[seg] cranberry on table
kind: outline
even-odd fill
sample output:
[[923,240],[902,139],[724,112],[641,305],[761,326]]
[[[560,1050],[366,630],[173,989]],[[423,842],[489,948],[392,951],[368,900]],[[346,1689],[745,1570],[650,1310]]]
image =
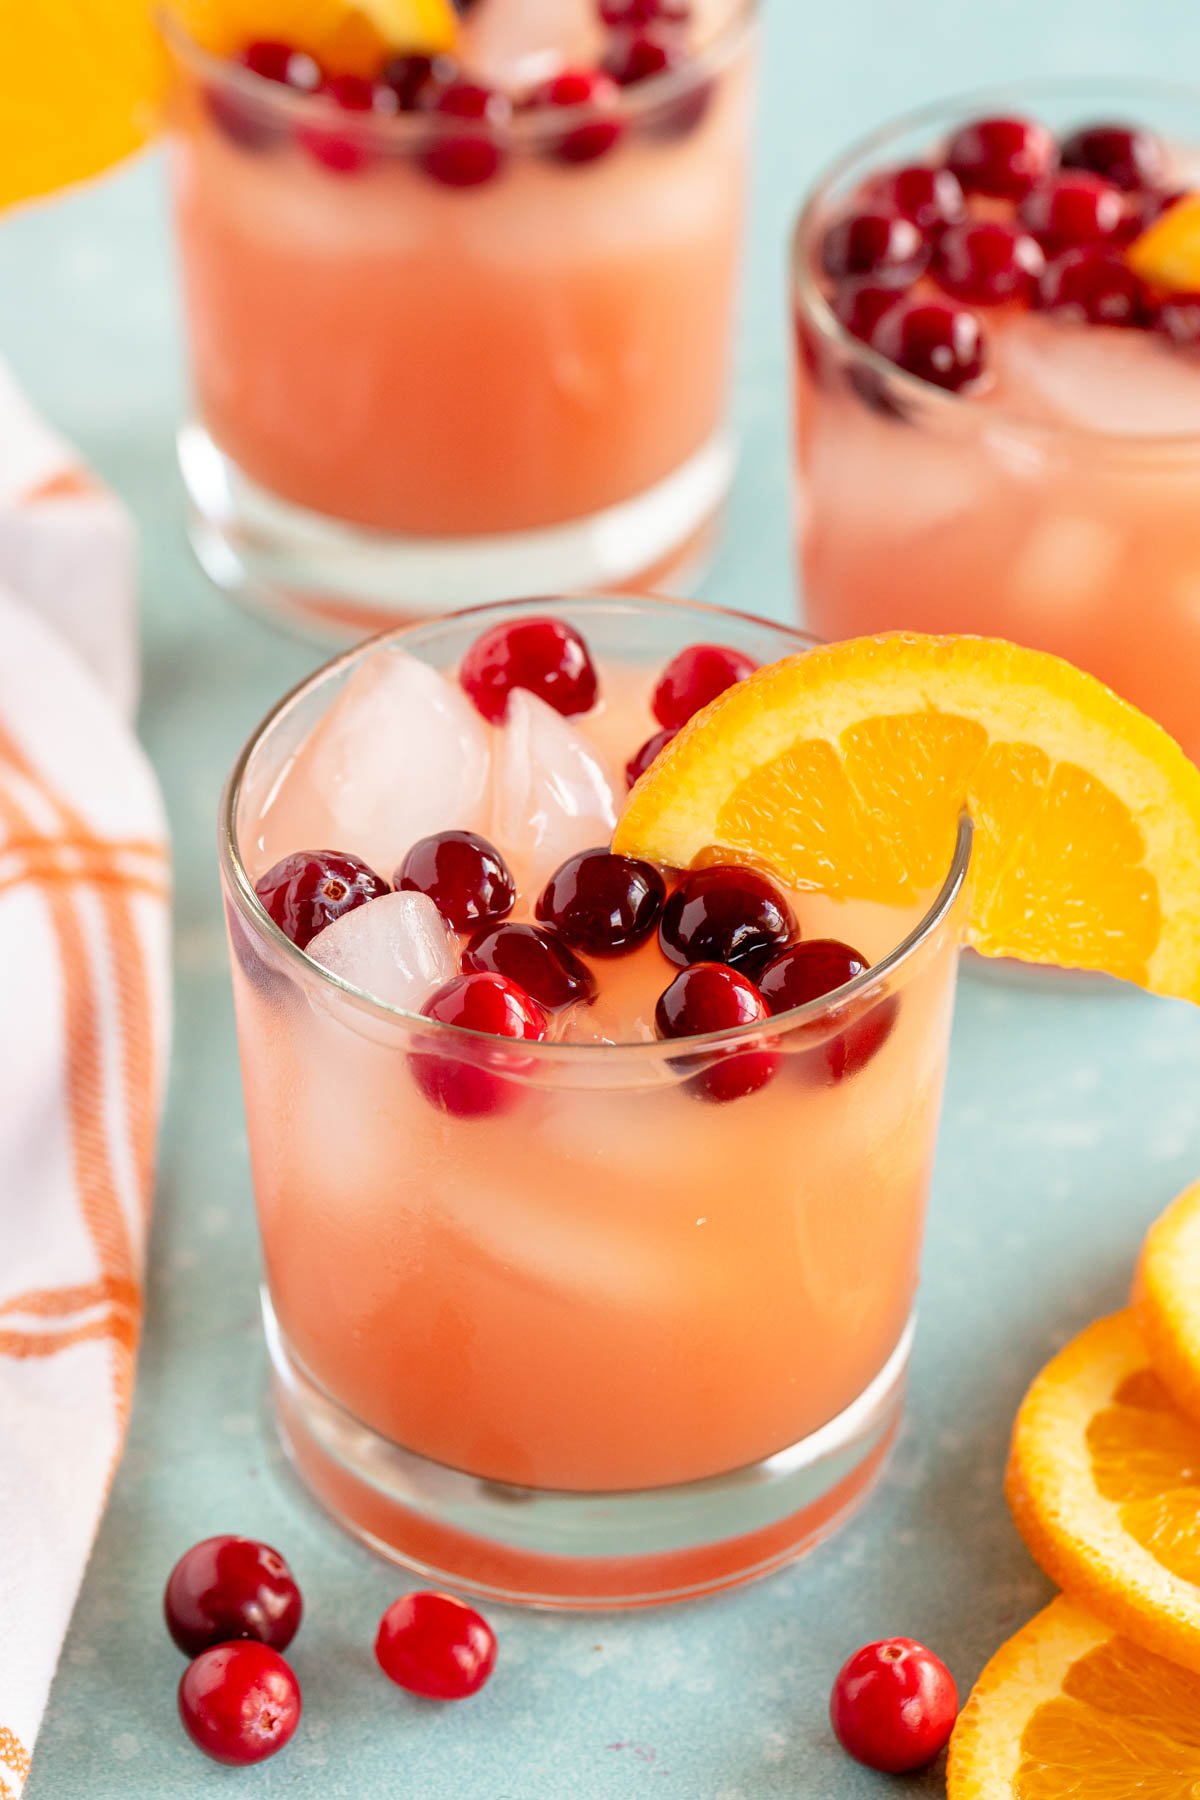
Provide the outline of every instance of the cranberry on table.
[[549,139],[546,150],[554,160],[572,165],[592,162],[613,150],[623,134],[624,126],[618,85],[610,76],[598,70],[564,70],[533,91],[526,104],[528,110],[549,112],[560,110],[586,115]]
[[820,250],[821,264],[826,274],[835,279],[867,276],[901,285],[911,285],[929,261],[929,246],[919,227],[909,218],[880,209],[851,212],[835,222],[825,231]]
[[443,185],[460,190],[482,185],[499,174],[506,157],[505,133],[511,117],[511,102],[500,92],[470,80],[456,79],[444,84],[428,84],[418,94],[418,107],[438,122],[419,157],[425,173]]
[[178,1648],[191,1658],[216,1645],[237,1639],[255,1640],[282,1652],[299,1629],[303,1610],[301,1592],[285,1559],[274,1549],[258,1541],[234,1535],[219,1535],[203,1540],[185,1552],[171,1571],[164,1593],[164,1612],[167,1628]]
[[677,731],[694,715],[729,687],[755,673],[758,665],[750,656],[734,648],[717,644],[702,643],[689,646],[677,654],[662,671],[652,696],[652,710],[660,725],[667,730]]
[[304,949],[315,935],[344,914],[390,891],[389,884],[365,863],[350,854],[327,850],[294,853],[281,859],[255,883],[255,893],[274,923],[298,947]]
[[295,1674],[276,1650],[258,1642],[236,1641],[209,1648],[196,1657],[183,1672],[178,1689],[179,1714],[185,1729],[195,1745],[216,1762],[240,1766],[258,1763],[278,1753],[293,1736],[301,1716],[301,1691]]
[[658,757],[666,746],[677,734],[675,730],[663,728],[651,735],[628,760],[625,766],[625,774],[628,787],[632,788]]
[[863,341],[868,340],[883,314],[899,301],[900,289],[864,282],[843,284],[834,295],[831,302],[833,312],[845,329],[853,336]]
[[[697,962],[682,970],[658,999],[654,1013],[659,1038],[676,1039],[738,1029],[764,1022],[771,1016],[762,996],[748,976],[720,962]],[[728,1047],[714,1053],[714,1059],[689,1078],[689,1091],[707,1100],[723,1104],[762,1089],[774,1076],[779,1064],[779,1054],[772,1049]]]
[[375,1644],[376,1660],[389,1679],[409,1692],[423,1698],[446,1701],[462,1700],[478,1693],[490,1677],[496,1663],[497,1643],[492,1629],[478,1612],[450,1595],[434,1592],[416,1592],[397,1599],[381,1617]]
[[1127,191],[1156,187],[1165,175],[1166,161],[1161,144],[1151,133],[1124,124],[1102,123],[1080,128],[1062,142],[1060,157],[1062,166],[1067,169],[1088,171]]
[[487,839],[471,831],[451,830],[421,838],[410,848],[395,875],[396,890],[427,894],[452,930],[464,932],[508,916],[516,900],[516,884],[501,854]]
[[873,181],[870,188],[870,199],[876,206],[909,219],[924,233],[932,235],[950,225],[958,223],[965,217],[965,202],[961,184],[949,168],[920,165],[910,165],[883,174]]
[[1152,307],[1143,283],[1118,254],[1085,247],[1065,252],[1048,265],[1038,286],[1037,305],[1044,310],[1062,314],[1078,322],[1137,328],[1152,322]]
[[945,160],[965,191],[997,197],[1019,199],[1055,168],[1058,156],[1052,133],[1036,122],[1018,118],[994,117],[968,122],[954,134],[947,149]]
[[[467,1056],[456,1056],[447,1042],[434,1047],[431,1039],[429,1048],[410,1053],[412,1073],[427,1100],[438,1109],[459,1118],[478,1118],[507,1109],[519,1098],[516,1088],[500,1072],[517,1073],[525,1063],[511,1052],[474,1046]],[[540,1041],[546,1036],[546,1013],[516,982],[493,972],[459,974],[439,988],[420,1009],[425,1018],[488,1036],[525,1042]]]
[[1066,172],[1058,175],[1032,189],[1021,202],[1018,215],[1024,228],[1034,235],[1045,250],[1052,254],[1069,248],[1113,238],[1120,232],[1126,212],[1122,194],[1116,186],[1098,176],[1085,172]]
[[547,1012],[556,1012],[577,1002],[590,1002],[596,994],[596,979],[586,964],[552,932],[527,923],[506,923],[483,928],[473,936],[463,953],[461,964],[464,973],[489,972],[507,977],[518,985]]
[[252,74],[302,93],[314,93],[321,83],[321,70],[314,57],[281,40],[255,40],[247,45],[237,54],[235,61]]
[[836,1738],[849,1755],[869,1768],[886,1773],[907,1773],[929,1765],[948,1741],[958,1710],[958,1691],[949,1670],[934,1653],[910,1638],[898,1637],[866,1645],[853,1654],[838,1673],[830,1698],[830,1719]]
[[933,275],[941,287],[957,299],[982,304],[994,304],[1031,298],[1037,281],[1046,263],[1040,244],[1029,233],[997,220],[958,224],[947,229],[939,239],[934,256]]
[[665,904],[659,929],[659,944],[666,958],[677,965],[703,961],[735,965],[755,964],[784,947],[796,929],[790,906],[771,881],[758,871],[735,864],[719,864],[686,873]]
[[643,861],[598,848],[576,854],[561,865],[550,878],[536,904],[537,919],[554,927],[571,949],[602,957],[626,953],[641,944],[657,926],[666,896],[666,883],[659,869]]
[[[835,939],[810,939],[790,947],[771,960],[757,975],[759,989],[773,1017],[830,995],[868,969],[869,963],[855,948]],[[809,1080],[832,1086],[860,1072],[873,1058],[891,1034],[900,1008],[896,996],[884,996],[863,1002],[862,1009],[848,1015],[846,1022],[836,1033],[824,1034],[812,1050],[797,1057],[797,1067]]]
[[459,670],[460,683],[484,719],[496,724],[504,717],[510,692],[516,687],[528,690],[566,717],[588,712],[596,702],[598,684],[595,668],[583,638],[571,625],[550,617],[531,617],[499,625],[484,633],[465,654]]
[[977,385],[987,369],[986,345],[979,320],[968,308],[937,301],[905,302],[883,313],[870,337],[870,348],[911,375],[953,392]]

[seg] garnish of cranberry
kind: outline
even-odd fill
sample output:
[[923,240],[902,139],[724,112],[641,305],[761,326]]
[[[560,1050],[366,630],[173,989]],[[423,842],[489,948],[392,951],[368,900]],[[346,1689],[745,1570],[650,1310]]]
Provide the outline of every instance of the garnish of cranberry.
[[[660,996],[655,1009],[655,1024],[660,1039],[675,1039],[737,1029],[763,1022],[770,1016],[760,992],[746,975],[720,962],[696,962],[683,970]],[[698,1097],[718,1103],[729,1102],[759,1090],[770,1081],[778,1068],[779,1056],[774,1049],[728,1047],[717,1052],[713,1060],[690,1077],[687,1088]],[[680,1059],[679,1067],[688,1069],[691,1059]]]
[[870,184],[871,203],[886,212],[892,212],[912,221],[923,234],[932,235],[949,226],[959,223],[965,216],[965,202],[961,184],[949,168],[921,165],[910,165],[880,175]]
[[467,189],[482,185],[498,175],[507,156],[505,138],[511,115],[511,101],[498,91],[469,80],[455,79],[443,85],[429,84],[418,94],[418,106],[437,123],[420,156],[422,167],[431,178],[450,188]]
[[266,911],[285,936],[303,950],[317,933],[348,912],[390,891],[389,884],[365,863],[350,854],[327,850],[292,853],[279,861],[256,882],[255,891]]
[[233,59],[251,73],[263,79],[277,83],[300,93],[314,93],[321,84],[321,70],[314,58],[292,45],[280,40],[255,40],[244,47]]
[[977,221],[952,226],[943,233],[936,246],[933,273],[940,286],[957,299],[980,304],[999,304],[1010,300],[1030,300],[1046,262],[1036,238],[1002,221]]
[[[828,996],[866,971],[870,964],[859,952],[839,940],[811,939],[792,946],[773,958],[758,975],[758,987],[773,1017]],[[821,1084],[835,1084],[856,1074],[869,1063],[890,1035],[898,1013],[898,1001],[892,995],[865,1001],[861,1009],[847,1016],[845,1024],[835,1034],[822,1036],[821,1041],[801,1057],[800,1066],[805,1074]]]
[[556,1012],[577,1002],[590,1002],[596,994],[596,979],[585,963],[552,932],[527,923],[506,923],[483,928],[473,936],[463,953],[461,965],[464,973],[491,972],[515,981],[546,1012]]
[[845,329],[858,340],[867,341],[884,313],[898,302],[901,293],[897,288],[875,285],[869,282],[842,284],[832,297],[831,304],[833,312]]
[[703,961],[739,966],[755,966],[784,947],[795,931],[795,921],[788,903],[767,877],[752,869],[733,864],[719,864],[686,873],[665,904],[659,929],[659,945],[668,960],[678,965]]
[[652,932],[660,919],[667,888],[660,870],[643,861],[598,848],[579,853],[564,862],[550,878],[536,904],[537,919],[553,927],[571,949],[599,957],[621,955],[639,946]]
[[625,766],[627,786],[631,789],[658,757],[669,742],[677,735],[674,730],[663,728],[651,735],[628,760]]
[[830,225],[821,241],[820,260],[826,274],[838,280],[868,276],[881,283],[909,285],[919,276],[929,260],[929,246],[922,232],[910,218],[878,208],[851,212]]
[[571,165],[591,163],[614,149],[623,134],[624,126],[618,84],[601,70],[563,70],[534,91],[526,103],[527,109],[534,112],[565,111],[577,115],[577,120],[549,138],[546,151],[554,160]]
[[1059,174],[1030,190],[1020,204],[1018,216],[1026,230],[1034,235],[1047,253],[1052,255],[1067,249],[1115,238],[1120,232],[1125,216],[1125,206],[1121,191],[1113,184],[1089,172],[1068,172]]
[[398,110],[406,113],[421,109],[429,90],[447,86],[458,77],[458,69],[452,58],[445,56],[431,56],[417,51],[394,55],[384,63],[379,74],[379,84],[395,94]]
[[[630,89],[685,68],[689,57],[682,33],[661,17],[654,25],[613,30],[601,64],[603,72],[621,88]],[[643,128],[658,138],[671,139],[686,136],[702,122],[711,104],[714,90],[712,81],[696,76],[661,104],[640,114],[639,121]]]
[[602,23],[610,29],[625,28],[637,29],[657,25],[684,28],[691,22],[692,10],[688,0],[599,0],[598,12]]
[[839,1671],[830,1696],[830,1720],[837,1739],[850,1756],[867,1767],[885,1773],[905,1773],[925,1767],[934,1760],[949,1739],[958,1710],[958,1694],[952,1675],[938,1656],[914,1640],[900,1637],[869,1644],[855,1652]]
[[481,715],[492,724],[504,718],[509,695],[514,688],[525,688],[566,717],[588,712],[596,702],[598,686],[596,671],[583,638],[571,625],[551,617],[531,617],[496,626],[482,635],[468,650],[459,668],[459,681]]
[[1061,164],[1066,169],[1088,171],[1129,192],[1153,188],[1161,184],[1166,172],[1166,160],[1160,142],[1148,132],[1124,124],[1100,123],[1081,128],[1067,137],[1061,145]]
[[293,1639],[301,1622],[303,1608],[300,1590],[284,1557],[267,1545],[244,1537],[225,1535],[202,1540],[182,1555],[171,1572],[163,1595],[166,1626],[177,1647],[190,1657],[232,1639],[254,1640],[282,1652]]
[[960,128],[950,140],[945,160],[965,191],[1003,198],[1018,199],[1051,173],[1057,162],[1057,149],[1050,131],[1036,122],[1018,118],[996,117],[971,121]]
[[[207,93],[207,104],[214,121],[231,140],[248,150],[265,151],[286,140],[289,132],[264,106],[255,105],[253,100],[225,87],[211,87]],[[283,41],[259,39],[245,46],[233,59],[236,64],[251,74],[300,94],[312,94],[319,86],[322,78],[320,67],[312,57]]]
[[753,674],[758,666],[748,654],[724,645],[701,643],[684,648],[663,669],[652,695],[652,711],[663,729],[677,731],[694,715],[729,687]]
[[197,1747],[218,1763],[241,1766],[258,1763],[278,1753],[292,1737],[301,1717],[301,1691],[293,1670],[277,1651],[259,1642],[235,1641],[204,1650],[185,1669],[178,1687],[178,1709],[185,1730]]
[[453,931],[465,932],[508,916],[516,900],[516,883],[498,850],[486,839],[474,832],[454,830],[426,836],[411,847],[395,875],[396,890],[426,893]]
[[[481,1117],[507,1109],[518,1099],[517,1088],[503,1076],[522,1072],[527,1061],[513,1052],[474,1044],[461,1055],[453,1054],[448,1044],[433,1045],[411,1052],[410,1061],[414,1077],[430,1104],[460,1119]],[[482,972],[459,975],[440,987],[422,1007],[423,1015],[432,1020],[495,1038],[531,1042],[544,1039],[548,1022],[542,1008],[516,982],[498,974]]]
[[1059,314],[1079,322],[1134,328],[1152,323],[1152,309],[1143,283],[1118,253],[1085,247],[1067,251],[1048,264],[1037,289],[1037,304],[1041,309]]
[[[371,159],[371,148],[361,134],[338,130],[335,126],[313,123],[303,125],[297,133],[298,139],[312,157],[333,173],[352,174],[364,169]],[[343,112],[365,116],[377,114],[387,116],[397,112],[399,103],[392,89],[362,76],[347,73],[326,77],[319,90],[319,96],[332,103]]]
[[981,326],[974,313],[965,307],[937,301],[905,301],[882,313],[869,339],[870,346],[882,356],[915,377],[951,391],[961,391],[979,384],[986,370],[986,346]]
[[374,1650],[379,1665],[389,1679],[412,1694],[428,1699],[449,1701],[465,1699],[479,1692],[493,1673],[497,1654],[496,1637],[487,1622],[473,1609],[450,1595],[434,1592],[415,1592],[397,1599],[381,1617]]

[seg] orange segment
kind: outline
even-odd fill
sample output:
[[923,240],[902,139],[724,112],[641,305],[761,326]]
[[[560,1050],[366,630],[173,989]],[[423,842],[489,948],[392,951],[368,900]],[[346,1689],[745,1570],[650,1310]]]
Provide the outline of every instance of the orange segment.
[[1180,1195],[1150,1229],[1143,1246],[1135,1282],[1135,1304],[1138,1323],[1156,1369],[1178,1406],[1194,1420],[1200,1420],[1200,1182]]
[[950,1746],[947,1770],[947,1800],[1130,1800],[1193,1800],[1200,1787],[1200,1677],[1140,1648],[1067,1599],[1058,1598],[1003,1645],[983,1671],[956,1724]]
[[1164,214],[1138,236],[1126,253],[1127,262],[1143,280],[1164,290],[1200,292],[1200,194],[1187,194],[1174,203]]
[[1040,1567],[1073,1597],[1141,1646],[1200,1672],[1200,1428],[1178,1411],[1155,1372],[1131,1311],[1095,1322],[1055,1357],[1035,1379],[1017,1415],[1005,1486],[1016,1524]]
[[721,849],[771,865],[791,885],[902,906],[929,893],[948,872],[959,815],[965,806],[976,826],[965,940],[984,954],[1105,971],[1162,992],[1200,1000],[1200,774],[1163,730],[1094,680],[1056,658],[995,640],[894,634],[827,646],[781,661],[728,690],[686,726],[634,789],[613,841],[622,852],[685,868]]
[[227,55],[255,39],[281,39],[309,52],[329,68],[369,73],[377,67],[381,54],[391,47],[435,53],[452,49],[456,39],[456,17],[450,0],[175,0],[173,11],[196,42],[217,54]]

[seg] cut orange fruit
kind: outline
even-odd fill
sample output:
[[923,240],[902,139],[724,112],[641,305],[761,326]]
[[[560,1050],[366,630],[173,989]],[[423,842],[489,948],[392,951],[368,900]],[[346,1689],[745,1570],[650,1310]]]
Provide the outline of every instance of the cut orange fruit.
[[1200,291],[1200,194],[1192,193],[1182,197],[1136,238],[1126,253],[1126,260],[1137,275],[1150,284],[1164,290],[1193,292]]
[[280,39],[308,52],[331,69],[373,73],[381,54],[390,48],[436,53],[452,49],[456,40],[456,15],[450,0],[174,0],[173,11],[186,31],[202,47],[224,56],[255,39]]
[[1155,1368],[1178,1406],[1193,1419],[1200,1421],[1200,1182],[1181,1194],[1149,1230],[1142,1249],[1135,1282],[1135,1306],[1138,1323]]
[[1179,1411],[1155,1371],[1132,1311],[1096,1321],[1059,1353],[1036,1378],[1017,1413],[1005,1489],[1015,1521],[1036,1561],[1056,1583],[1105,1622],[1147,1649],[1200,1672],[1200,1428]]
[[687,724],[635,786],[614,837],[617,851],[686,868],[720,851],[767,865],[793,886],[894,905],[908,905],[935,889],[949,871],[959,816],[965,807],[976,826],[964,939],[983,954],[1104,971],[1160,992],[1200,1000],[1200,774],[1163,730],[1092,678],[1052,656],[993,640],[896,634],[824,646],[767,667],[730,688]]
[[984,1669],[955,1725],[947,1767],[947,1800],[1111,1800],[1192,1800],[1200,1790],[1200,1677],[1140,1648],[1067,1599],[1058,1598],[1004,1644]]

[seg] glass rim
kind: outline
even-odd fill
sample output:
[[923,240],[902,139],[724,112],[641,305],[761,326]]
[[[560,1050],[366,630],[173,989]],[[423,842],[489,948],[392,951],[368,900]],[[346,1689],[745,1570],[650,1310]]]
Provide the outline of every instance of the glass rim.
[[959,91],[895,116],[857,137],[821,168],[806,191],[791,234],[790,279],[793,298],[805,321],[831,346],[935,418],[975,419],[981,425],[1052,443],[1082,442],[1108,452],[1115,461],[1152,455],[1182,458],[1200,454],[1200,431],[1119,433],[1068,421],[1038,419],[1009,407],[992,405],[983,394],[946,390],[904,371],[854,336],[840,321],[819,285],[811,252],[829,191],[844,177],[912,131],[935,128],[996,106],[1054,98],[1086,100],[1107,95],[1186,101],[1200,108],[1200,84],[1164,77],[1091,75],[1018,79]]
[[[394,643],[410,644],[452,625],[477,618],[484,624],[492,617],[519,609],[627,607],[632,614],[648,609],[672,615],[682,609],[717,620],[733,620],[776,635],[786,643],[785,655],[818,647],[821,641],[798,630],[742,611],[650,593],[545,595],[480,604],[380,633],[326,660],[287,692],[268,711],[247,738],[225,783],[219,806],[218,852],[221,871],[247,926],[307,982],[330,989],[362,1015],[429,1039],[496,1049],[496,1036],[423,1016],[378,999],[324,967],[289,939],[270,917],[256,893],[237,840],[237,814],[251,760],[270,735],[307,696],[345,670]],[[835,991],[762,1021],[683,1039],[591,1044],[558,1040],[520,1041],[522,1068],[532,1068],[534,1062],[610,1060],[616,1055],[672,1061],[825,1021],[839,1029],[848,1008],[878,992],[879,997],[951,911],[966,882],[974,831],[968,813],[960,814],[950,868],[921,917],[884,956]]]
[[[503,140],[516,149],[561,137],[563,132],[595,120],[596,110],[587,104],[513,116],[499,125],[419,113],[384,115],[348,112],[321,95],[296,93],[202,47],[187,31],[170,0],[158,0],[154,20],[172,55],[207,82],[239,97],[251,105],[293,123],[314,123],[314,106],[321,124],[337,122],[338,128],[364,142],[406,147],[442,133],[470,131]],[[730,14],[714,36],[676,68],[619,90],[621,117],[634,121],[682,99],[735,60],[749,40],[760,10],[761,0],[732,0]]]

